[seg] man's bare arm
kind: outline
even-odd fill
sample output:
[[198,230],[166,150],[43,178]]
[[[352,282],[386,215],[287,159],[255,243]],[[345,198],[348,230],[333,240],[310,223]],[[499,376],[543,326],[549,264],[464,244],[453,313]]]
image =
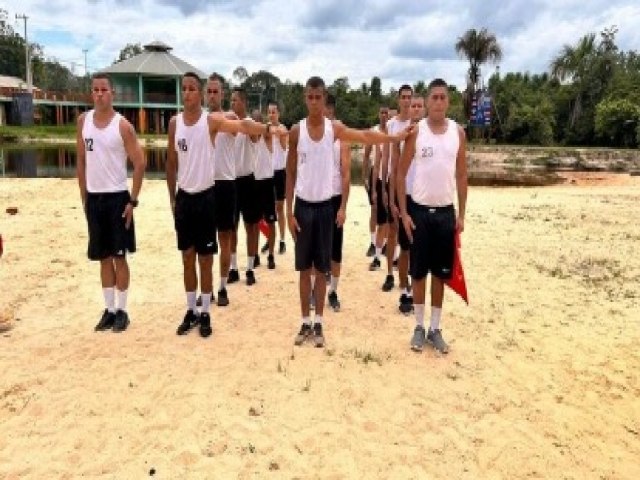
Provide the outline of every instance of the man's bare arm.
[[176,116],[175,116],[170,119],[168,134],[168,148],[166,166],[166,178],[172,212],[174,210],[176,194],[176,182],[178,162],[177,153],[175,149]]
[[84,141],[82,133],[85,117],[84,113],[78,117],[77,124],[76,140],[77,158],[77,167],[76,169],[82,204],[84,208],[86,200],[87,189],[86,182],[86,153]]
[[133,175],[133,182],[131,196],[134,199],[138,199],[142,184],[146,167],[146,162],[143,151],[137,139],[136,133],[133,126],[125,119],[121,119],[119,127],[120,127],[120,132],[123,139],[125,149],[128,157],[134,168]]
[[460,232],[464,231],[464,221],[466,210],[466,206],[468,185],[466,156],[466,136],[463,128],[458,125],[458,131],[460,140],[458,152],[456,159],[456,183],[458,199],[458,219],[457,221]]

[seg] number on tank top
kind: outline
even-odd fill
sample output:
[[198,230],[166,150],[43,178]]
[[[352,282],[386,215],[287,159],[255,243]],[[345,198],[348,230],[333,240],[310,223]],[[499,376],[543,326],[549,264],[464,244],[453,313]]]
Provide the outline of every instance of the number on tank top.
[[93,151],[93,139],[91,138],[85,138],[85,147],[87,151]]
[[186,139],[179,139],[177,143],[180,150],[184,152],[187,152],[187,144]]

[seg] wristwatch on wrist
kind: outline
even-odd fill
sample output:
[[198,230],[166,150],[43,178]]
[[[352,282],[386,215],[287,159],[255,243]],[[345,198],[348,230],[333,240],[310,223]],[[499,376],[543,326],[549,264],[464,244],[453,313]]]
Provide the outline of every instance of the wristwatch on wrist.
[[140,202],[136,199],[130,199],[128,203],[131,204],[133,208],[137,207],[139,203]]

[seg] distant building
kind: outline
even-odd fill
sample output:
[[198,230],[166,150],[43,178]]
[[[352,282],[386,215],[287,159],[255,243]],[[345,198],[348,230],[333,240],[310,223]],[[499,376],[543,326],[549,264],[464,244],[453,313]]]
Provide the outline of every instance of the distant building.
[[170,117],[178,112],[182,106],[181,95],[181,78],[185,72],[192,71],[205,80],[205,73],[170,53],[171,47],[158,41],[145,45],[143,52],[130,58],[112,65],[98,72],[108,74],[112,81],[115,92],[114,107],[131,122],[139,133],[167,133]]

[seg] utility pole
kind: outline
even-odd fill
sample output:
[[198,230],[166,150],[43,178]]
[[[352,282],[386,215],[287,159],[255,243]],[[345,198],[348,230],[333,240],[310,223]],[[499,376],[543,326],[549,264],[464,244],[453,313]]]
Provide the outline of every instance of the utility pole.
[[87,58],[88,48],[87,50],[86,48],[82,50],[84,54],[84,72],[85,78],[88,74],[87,65]]
[[25,48],[26,67],[26,71],[27,91],[32,94],[32,84],[30,62],[30,55],[28,39],[27,34],[27,24],[28,16],[23,14],[21,15],[15,14],[16,21],[20,19],[24,21],[24,26]]

